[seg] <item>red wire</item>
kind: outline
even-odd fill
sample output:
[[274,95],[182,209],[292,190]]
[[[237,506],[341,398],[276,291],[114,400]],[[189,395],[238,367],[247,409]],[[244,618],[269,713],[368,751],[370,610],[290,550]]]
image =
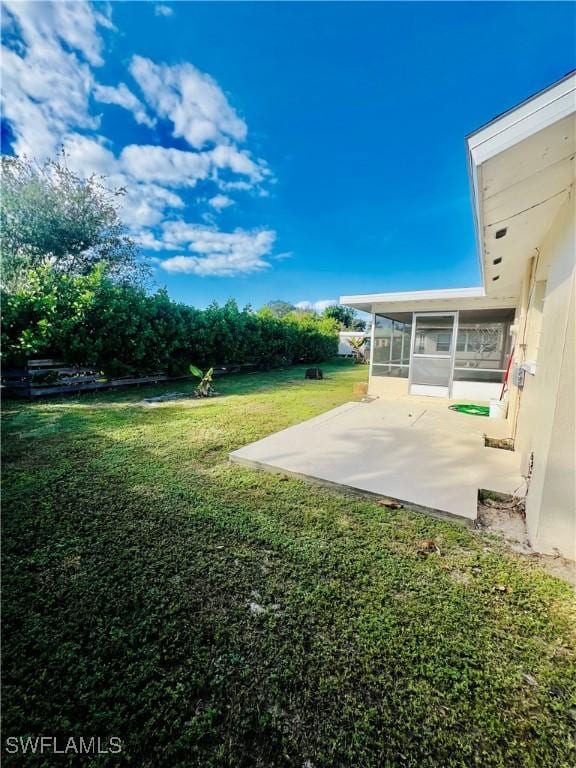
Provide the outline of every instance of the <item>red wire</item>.
[[513,347],[511,352],[509,358],[504,378],[501,392],[499,400],[501,401],[505,392],[509,376],[510,369],[514,354],[515,347]]

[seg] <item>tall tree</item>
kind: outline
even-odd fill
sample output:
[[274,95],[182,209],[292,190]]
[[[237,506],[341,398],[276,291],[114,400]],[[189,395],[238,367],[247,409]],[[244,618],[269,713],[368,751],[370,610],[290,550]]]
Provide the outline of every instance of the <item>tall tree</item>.
[[15,288],[23,283],[29,270],[48,263],[55,269],[69,275],[87,275],[96,263],[104,263],[111,277],[133,281],[144,276],[146,269],[138,257],[137,250],[118,214],[119,197],[126,191],[122,188],[111,190],[106,187],[103,178],[95,175],[83,179],[67,168],[64,155],[58,161],[49,160],[39,164],[24,157],[3,156],[1,163],[2,201],[1,217],[3,270],[3,285],[8,288]]
[[296,307],[290,303],[283,300],[278,299],[278,300],[269,301],[264,307],[270,310],[270,311],[274,317],[283,318],[288,314],[296,309]]
[[352,330],[363,331],[366,326],[366,322],[358,318],[354,309],[341,305],[330,305],[324,311],[323,316],[336,320],[339,324],[341,330]]

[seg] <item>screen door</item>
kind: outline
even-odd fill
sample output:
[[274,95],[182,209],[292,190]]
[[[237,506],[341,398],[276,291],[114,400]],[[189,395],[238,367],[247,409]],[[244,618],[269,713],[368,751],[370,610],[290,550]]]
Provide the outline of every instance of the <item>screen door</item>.
[[455,337],[455,313],[415,313],[414,318],[410,370],[410,394],[417,394],[449,397],[452,374]]

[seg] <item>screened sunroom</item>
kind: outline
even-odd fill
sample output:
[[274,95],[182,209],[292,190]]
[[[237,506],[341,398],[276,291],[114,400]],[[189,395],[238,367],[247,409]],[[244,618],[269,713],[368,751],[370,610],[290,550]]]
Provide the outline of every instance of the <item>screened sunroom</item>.
[[471,397],[487,400],[499,393],[502,384],[511,350],[511,328],[514,318],[514,309],[498,309],[474,310],[389,313],[374,313],[371,346],[371,377],[397,378],[406,379],[409,393],[450,397]]

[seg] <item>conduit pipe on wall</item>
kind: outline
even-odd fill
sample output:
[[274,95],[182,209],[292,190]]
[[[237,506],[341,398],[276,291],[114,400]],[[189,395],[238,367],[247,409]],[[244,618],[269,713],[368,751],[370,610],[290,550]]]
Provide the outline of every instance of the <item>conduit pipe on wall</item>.
[[[532,256],[529,261],[527,266],[524,280],[522,284],[519,325],[515,347],[517,351],[514,363],[518,366],[525,362],[526,348],[526,339],[528,323],[528,312],[531,299],[533,292],[532,288],[535,281],[538,256],[540,251],[536,248],[537,256]],[[516,387],[516,396],[514,400],[514,410],[512,422],[512,439],[516,438],[520,405],[522,396],[522,391]]]

